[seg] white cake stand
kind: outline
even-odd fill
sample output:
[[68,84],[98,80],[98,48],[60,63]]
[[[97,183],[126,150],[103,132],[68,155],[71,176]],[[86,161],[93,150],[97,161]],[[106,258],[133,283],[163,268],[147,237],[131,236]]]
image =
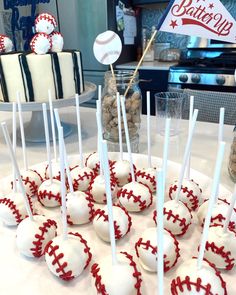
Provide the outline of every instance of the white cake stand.
[[[26,103],[22,103],[22,111],[27,112],[31,111],[32,113],[30,121],[26,123],[24,127],[25,133],[25,138],[27,142],[36,143],[45,142],[45,136],[43,122],[42,103],[32,102],[28,102]],[[95,94],[97,89],[96,85],[90,82],[85,82],[85,90],[80,96],[80,103],[83,103],[93,98]],[[61,99],[53,101],[53,108],[61,108],[69,106],[75,106],[75,98]],[[62,125],[64,129],[64,138],[72,133],[72,128],[69,124],[62,122]],[[0,111],[12,111],[12,103],[0,103]],[[48,111],[48,119],[50,124],[49,106],[46,102]]]

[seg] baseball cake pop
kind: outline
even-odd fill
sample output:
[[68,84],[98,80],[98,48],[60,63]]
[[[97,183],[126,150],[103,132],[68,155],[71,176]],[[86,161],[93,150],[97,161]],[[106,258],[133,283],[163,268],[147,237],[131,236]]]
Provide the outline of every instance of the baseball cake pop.
[[42,178],[36,170],[28,169],[29,170],[25,170],[21,171],[21,177],[25,188],[26,194],[30,197],[36,196],[37,194],[38,189],[42,182]]
[[47,34],[43,33],[38,33],[34,35],[30,43],[30,47],[33,52],[37,54],[46,54],[50,49],[51,51],[52,43],[52,42],[50,38]]
[[[55,180],[56,179],[60,181],[60,163],[56,160],[54,158],[51,162],[52,170],[52,176]],[[46,179],[50,178],[49,171],[49,163],[46,167],[45,172],[45,179]]]
[[94,153],[90,153],[86,158],[85,162],[85,166],[93,170],[94,174],[99,174],[100,167],[100,163],[99,154],[96,152],[92,152]]
[[47,179],[49,180],[45,180],[40,186],[38,190],[38,200],[43,206],[48,207],[56,207],[61,205],[61,190],[60,185],[61,185],[60,181],[56,179],[51,179],[53,180]]
[[[112,174],[115,178],[118,186],[121,187],[125,185],[131,181],[131,174],[130,165],[129,161],[125,160],[119,160],[115,162],[114,163],[111,170],[112,172]],[[135,173],[136,169],[135,165],[133,165]]]
[[92,170],[90,168],[86,167],[80,168],[82,167],[77,167],[71,170],[71,175],[73,182],[73,186],[75,190],[86,191],[88,190],[89,185],[91,181],[94,176],[94,174]]
[[136,172],[136,177],[137,181],[148,186],[150,189],[152,193],[156,191],[156,169],[151,167],[149,168],[144,168]]
[[48,13],[42,13],[38,15],[35,20],[35,29],[37,33],[44,33],[48,35],[52,33],[56,27],[57,25],[57,24],[56,20],[54,16]]
[[[153,228],[148,228],[144,231],[139,239],[135,245],[136,254],[142,267],[146,270],[150,272],[157,272],[157,253],[158,249],[157,244],[156,231],[157,231],[155,227],[151,227]],[[166,272],[175,266],[180,255],[179,243],[173,235],[169,231],[165,230],[163,232],[164,247],[163,252],[164,250],[164,271]]]
[[[132,223],[131,218],[127,211],[124,208],[117,205],[114,205],[112,209],[113,209],[114,228],[115,232],[115,236],[116,240],[120,239],[127,234],[130,230]],[[109,230],[108,215],[108,209],[105,205],[104,209],[97,209],[94,214],[93,225],[95,231],[99,237],[103,240],[107,242],[110,242]]]
[[51,40],[52,44],[51,51],[54,52],[61,52],[63,48],[64,44],[64,40],[62,34],[59,32],[53,31],[55,32],[52,32],[49,36]]
[[13,49],[13,44],[10,38],[7,36],[3,34],[0,34],[0,53],[11,52]]
[[90,195],[87,193],[79,191],[74,191],[76,192],[71,192],[67,194],[66,198],[67,214],[67,221],[69,225],[76,225],[85,224],[90,222],[93,220],[94,206],[93,201]]

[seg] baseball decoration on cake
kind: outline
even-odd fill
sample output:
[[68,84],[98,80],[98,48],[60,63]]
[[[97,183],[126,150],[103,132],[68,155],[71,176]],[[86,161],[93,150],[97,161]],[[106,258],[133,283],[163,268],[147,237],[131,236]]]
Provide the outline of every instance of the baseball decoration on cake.
[[20,253],[28,257],[41,257],[44,253],[45,248],[49,241],[55,237],[56,233],[57,225],[55,221],[44,216],[40,215],[34,215],[32,222],[29,217],[26,218],[18,225],[16,233],[16,244],[18,249]]
[[67,221],[69,225],[76,225],[85,224],[91,222],[93,219],[94,209],[94,205],[93,200],[89,194],[84,192],[78,191],[74,191],[76,192],[71,192],[67,194],[66,198],[67,214]]
[[57,207],[61,205],[61,190],[60,185],[61,187],[61,183],[60,181],[56,179],[51,179],[53,180],[47,179],[49,180],[45,180],[39,187],[37,197],[38,195],[38,200],[43,206],[48,207]]
[[[146,270],[150,272],[157,272],[157,250],[158,252],[156,233],[156,228],[152,228],[148,228],[144,231],[139,239],[135,245],[136,254],[142,267]],[[164,254],[164,271],[166,272],[176,265],[179,256],[180,258],[180,254],[179,244],[175,237],[168,231],[164,229],[163,233],[164,249],[163,248]]]
[[64,40],[62,34],[59,32],[55,31],[53,32],[52,32],[49,36],[51,40],[52,44],[51,51],[54,52],[61,52],[63,48],[64,44]]
[[[114,205],[112,209],[113,209],[114,228],[115,232],[115,236],[116,240],[118,240],[125,236],[130,231],[132,223],[131,218],[126,209],[117,205]],[[99,237],[103,240],[107,242],[110,242],[109,230],[108,213],[108,209],[106,205],[103,209],[97,209],[94,214],[93,225],[95,231]]]
[[7,53],[13,51],[13,44],[10,38],[7,36],[3,34],[0,34],[0,53]]
[[101,63],[105,65],[110,65],[117,61],[121,53],[122,49],[122,43],[119,36],[114,32],[109,30],[98,35],[95,40],[93,47],[93,51],[96,59]]
[[38,54],[46,54],[50,49],[51,51],[52,46],[52,42],[50,38],[47,34],[43,33],[38,33],[34,35],[30,43],[31,50],[35,53]]
[[35,20],[35,29],[37,33],[44,33],[48,35],[52,33],[57,26],[57,24],[56,20],[54,16],[48,13],[42,13],[38,15]]
[[[185,179],[184,179],[182,183],[179,199],[181,201],[192,211],[196,211],[203,202],[204,201],[202,197],[202,191],[197,183],[196,184],[193,180]],[[169,188],[169,197],[170,199],[174,199],[178,186],[178,181],[175,181]]]

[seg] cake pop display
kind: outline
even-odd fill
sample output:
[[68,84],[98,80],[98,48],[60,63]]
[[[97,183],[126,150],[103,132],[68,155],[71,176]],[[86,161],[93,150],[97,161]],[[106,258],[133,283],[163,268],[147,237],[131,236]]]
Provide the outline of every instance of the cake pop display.
[[43,33],[38,33],[34,35],[30,43],[30,47],[33,52],[37,54],[46,54],[50,49],[51,51],[52,46],[52,42],[50,38],[47,34]]
[[57,26],[57,24],[56,20],[54,16],[48,13],[42,13],[38,15],[35,20],[35,29],[37,33],[44,33],[48,35],[52,33]]
[[51,51],[54,52],[61,52],[63,49],[64,44],[64,40],[62,34],[59,32],[53,31],[55,32],[52,32],[49,36],[51,40],[52,44]]
[[[202,197],[202,191],[198,184],[191,180],[185,178],[182,182],[181,191],[180,190],[179,200],[183,202],[191,211],[194,211],[198,209],[198,208],[203,202],[204,201]],[[170,199],[174,199],[178,186],[178,181],[175,181],[174,183],[170,185],[169,190],[169,197]]]
[[[139,239],[135,245],[136,254],[139,259],[139,262],[144,269],[150,272],[157,272],[157,250],[158,252],[156,233],[156,228],[152,227],[153,228],[148,228],[144,231]],[[165,230],[163,232],[164,250],[163,248],[164,258],[164,272],[166,272],[175,266],[180,255],[179,243],[173,235],[169,231]]]
[[180,294],[187,294],[191,295],[204,294],[208,294],[227,295],[226,284],[222,277],[221,278],[220,272],[216,270],[215,266],[207,261],[208,260],[203,260],[201,269],[198,269],[197,264],[197,259],[190,259],[181,264],[177,270],[174,278],[171,283],[171,294],[175,295]]
[[55,221],[44,216],[40,215],[36,215],[33,217],[33,221],[28,217],[21,221],[17,228],[16,235],[16,244],[19,251],[24,255],[28,257],[41,257],[44,253],[45,247],[50,240],[56,236],[57,225]]
[[12,51],[13,49],[13,44],[10,38],[7,36],[3,34],[0,34],[0,53],[7,53]]
[[45,249],[45,259],[48,267],[51,272],[58,277],[62,279],[67,281],[72,279],[80,275],[90,262],[92,255],[85,239],[78,233],[68,233],[67,228],[67,220],[66,197],[65,174],[65,155],[63,133],[63,128],[58,124],[59,143],[60,161],[61,165],[60,169],[61,177],[62,214],[62,234],[52,239],[47,245]]
[[[131,218],[126,209],[117,205],[113,205],[112,209],[113,211],[114,228],[115,232],[115,236],[116,240],[118,240],[125,236],[130,231],[132,223]],[[107,242],[110,242],[109,230],[108,213],[108,209],[106,205],[103,209],[97,209],[94,214],[93,222],[93,226],[98,236],[103,240]]]

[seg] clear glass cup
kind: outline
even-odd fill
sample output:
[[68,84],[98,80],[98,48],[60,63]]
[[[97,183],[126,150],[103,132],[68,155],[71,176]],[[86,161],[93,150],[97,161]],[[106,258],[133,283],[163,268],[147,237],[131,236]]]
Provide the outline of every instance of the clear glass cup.
[[[116,100],[116,96],[118,91],[120,95],[124,95],[127,89],[134,72],[129,70],[118,70],[114,71],[115,77],[115,81],[112,75],[111,70],[105,73],[104,81],[104,85],[102,97],[102,112],[103,134],[104,138],[107,140],[108,146],[109,151],[119,151],[118,123],[117,107]],[[138,84],[139,82],[137,73],[130,87],[125,99],[127,121],[128,121],[129,134],[131,145],[132,152],[139,152],[139,134],[141,119],[141,91]],[[127,151],[124,126],[122,121],[122,135],[123,147],[124,151]]]
[[180,131],[180,121],[182,117],[182,111],[184,99],[187,97],[184,93],[178,92],[161,92],[155,94],[156,115],[157,119],[157,132],[162,135],[164,135],[165,131],[165,122],[166,118],[171,118],[170,134],[171,136],[178,135]]

